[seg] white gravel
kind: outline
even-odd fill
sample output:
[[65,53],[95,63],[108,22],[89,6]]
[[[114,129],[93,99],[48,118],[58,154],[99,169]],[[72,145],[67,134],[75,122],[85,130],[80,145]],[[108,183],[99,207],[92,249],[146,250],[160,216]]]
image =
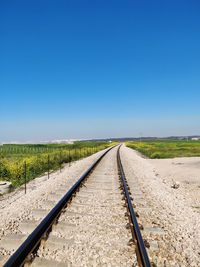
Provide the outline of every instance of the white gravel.
[[187,199],[187,203],[193,208],[195,212],[200,212],[200,157],[179,157],[181,158],[161,159],[148,159],[149,162],[154,166],[155,174],[161,178],[166,183],[170,185],[177,184],[179,185],[178,189],[178,193],[183,195]]
[[136,208],[140,216],[139,221],[144,227],[143,236],[149,241],[152,248],[150,247],[149,253],[156,266],[166,266],[193,267],[200,266],[200,214],[191,207],[190,202],[180,189],[172,189],[171,184],[157,174],[156,168],[151,162],[151,161],[142,157],[135,151],[124,146],[121,148],[122,161],[129,184],[135,198]]
[[[116,153],[116,147],[105,156],[77,194],[60,218],[57,225],[50,234],[49,238],[46,242],[44,246],[40,248],[38,254],[41,258],[65,263],[69,266],[86,267],[91,266],[137,266],[132,264],[137,262],[134,245],[129,246],[129,241],[131,238],[131,230],[125,228],[129,220],[125,216],[126,211],[119,186]],[[51,243],[51,239],[60,241],[68,239],[68,243],[65,241],[59,248]]]

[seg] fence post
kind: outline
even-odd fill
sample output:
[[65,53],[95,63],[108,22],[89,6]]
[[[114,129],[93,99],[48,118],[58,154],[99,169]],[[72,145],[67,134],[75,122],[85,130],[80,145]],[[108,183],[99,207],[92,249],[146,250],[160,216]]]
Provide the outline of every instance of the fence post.
[[48,153],[48,178],[49,180],[50,172],[50,157]]
[[25,193],[26,195],[27,187],[26,185],[27,181],[27,165],[25,160],[24,165],[24,172],[25,186]]
[[61,158],[61,150],[60,153],[60,173],[61,171],[61,167],[62,163]]
[[0,178],[3,178],[2,171],[2,162],[1,153],[0,155]]
[[71,157],[70,148],[69,151],[69,167],[70,165]]

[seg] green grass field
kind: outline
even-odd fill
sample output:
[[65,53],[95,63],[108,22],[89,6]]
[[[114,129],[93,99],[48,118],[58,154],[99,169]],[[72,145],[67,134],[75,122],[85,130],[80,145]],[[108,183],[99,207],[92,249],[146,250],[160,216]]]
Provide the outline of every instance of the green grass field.
[[113,145],[113,143],[103,142],[76,142],[73,144],[59,144],[37,145],[14,145],[7,144],[0,146],[0,180],[4,180],[11,181],[13,186],[16,187],[24,184],[25,180],[25,168],[26,170],[26,178],[28,182],[36,177],[40,176],[49,171],[56,170],[63,167],[64,163],[68,163],[88,156],[101,150]]
[[140,141],[126,142],[127,146],[138,151],[144,155],[148,157],[153,159],[158,158],[164,158],[185,157],[195,157],[200,156],[200,141],[185,141],[179,140],[181,141],[174,140],[176,141],[161,140],[158,140],[154,141],[146,141],[138,142]]

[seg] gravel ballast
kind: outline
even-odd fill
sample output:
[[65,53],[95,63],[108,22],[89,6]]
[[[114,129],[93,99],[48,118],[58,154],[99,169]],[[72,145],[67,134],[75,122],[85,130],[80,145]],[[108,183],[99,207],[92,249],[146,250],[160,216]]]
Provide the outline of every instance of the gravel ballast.
[[48,212],[55,204],[65,192],[65,190],[59,195],[55,195],[55,202],[49,202],[47,207],[47,202],[50,195],[55,193],[59,191],[61,187],[65,186],[66,192],[89,167],[93,163],[97,160],[97,158],[106,150],[103,150],[91,156],[72,163],[70,165],[66,164],[61,173],[58,171],[51,174],[49,180],[47,175],[37,178],[28,183],[27,188],[27,193],[25,196],[23,186],[10,194],[4,195],[0,197],[0,257],[7,254],[4,249],[2,249],[4,242],[5,237],[11,234],[20,233],[20,229],[19,228],[20,222],[33,219],[32,210],[36,210],[45,207],[46,211],[43,215],[43,218]]
[[[127,229],[128,218],[125,216],[126,210],[122,197],[118,175],[116,155],[117,148],[113,148],[101,161],[84,184],[84,185],[72,200],[64,213],[60,217],[56,226],[51,233],[43,248],[42,245],[38,253],[39,258],[51,261],[54,260],[64,263],[68,266],[82,266],[86,267],[91,266],[131,266],[137,266],[137,260],[134,245],[130,245],[129,241],[132,237],[130,229]],[[60,243],[60,249],[55,245],[55,241]],[[54,245],[52,242],[54,239]]]
[[[144,229],[142,232],[144,237],[150,245],[149,253],[156,266],[168,266],[193,267],[200,266],[200,214],[193,209],[185,196],[184,191],[178,189],[174,189],[171,185],[171,181],[169,182],[158,175],[154,165],[149,160],[142,157],[135,151],[122,145],[121,152],[122,162],[128,182],[133,192],[134,203],[136,201],[136,209],[140,215],[139,222],[143,225]],[[137,187],[138,192],[134,195],[134,191]]]

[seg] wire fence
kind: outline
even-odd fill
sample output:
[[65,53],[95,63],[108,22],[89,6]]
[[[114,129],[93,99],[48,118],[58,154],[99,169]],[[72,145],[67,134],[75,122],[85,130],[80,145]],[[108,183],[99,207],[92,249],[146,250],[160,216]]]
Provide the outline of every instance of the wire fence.
[[62,171],[62,169],[68,162],[69,166],[72,162],[91,155],[95,153],[100,150],[105,149],[109,145],[102,144],[94,146],[86,147],[78,147],[54,149],[43,149],[33,148],[32,151],[22,147],[21,151],[17,151],[17,147],[10,147],[10,151],[8,147],[2,151],[0,148],[0,180],[9,181],[11,182],[13,187],[18,187],[24,184],[25,194],[27,191],[27,183],[35,178],[40,176],[47,175],[48,179],[53,171],[58,170]]

